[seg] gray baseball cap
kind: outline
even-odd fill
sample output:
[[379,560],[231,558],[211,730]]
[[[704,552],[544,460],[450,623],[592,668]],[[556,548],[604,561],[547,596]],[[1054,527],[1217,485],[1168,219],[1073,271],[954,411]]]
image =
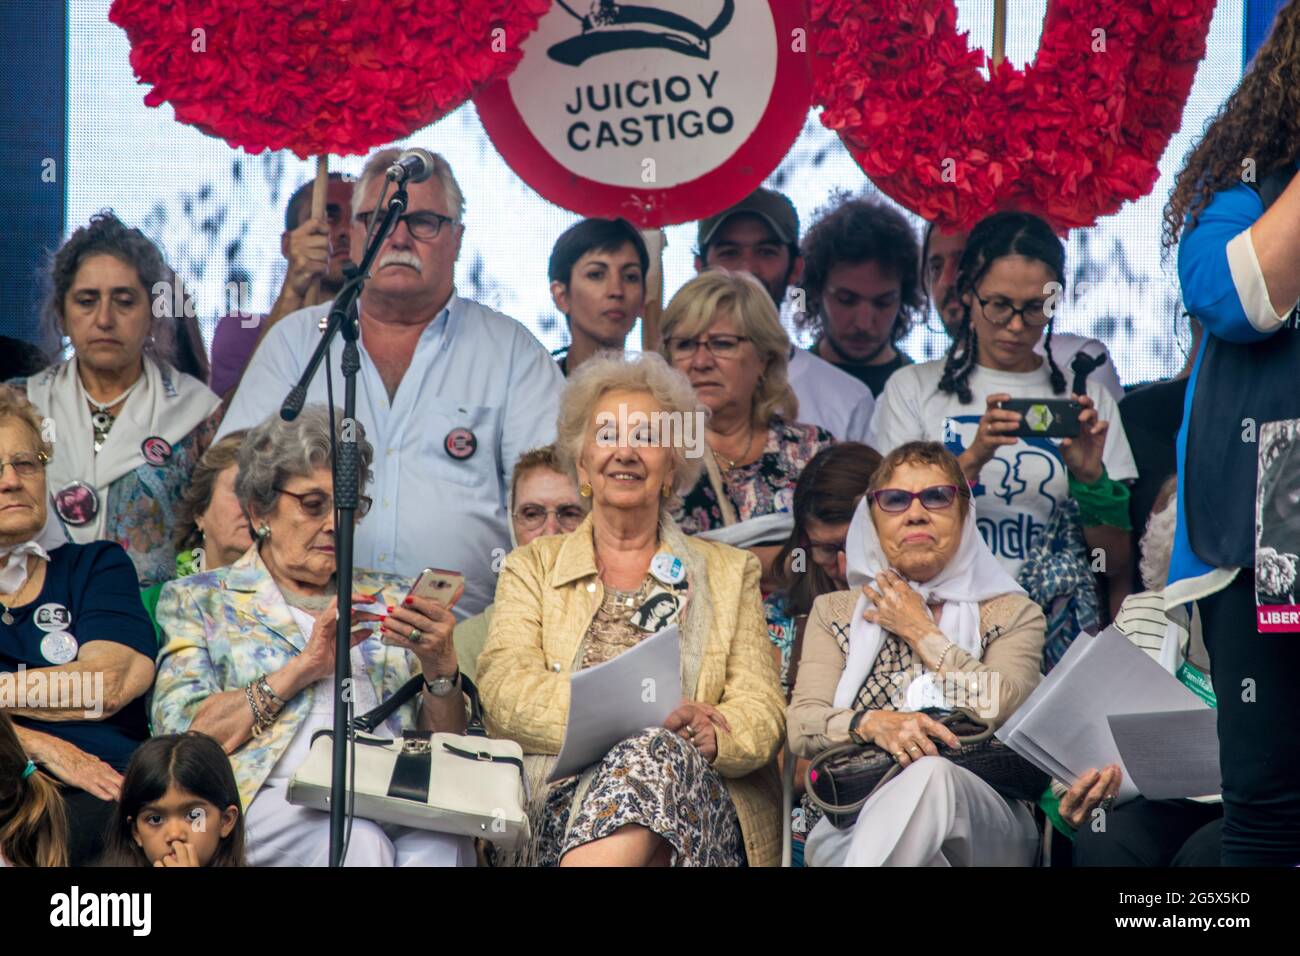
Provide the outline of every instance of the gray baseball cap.
[[799,241],[799,216],[793,204],[784,194],[765,188],[759,188],[738,203],[709,218],[700,221],[698,230],[697,249],[705,249],[721,226],[730,218],[739,214],[756,215],[765,221],[781,241],[791,245],[797,245]]

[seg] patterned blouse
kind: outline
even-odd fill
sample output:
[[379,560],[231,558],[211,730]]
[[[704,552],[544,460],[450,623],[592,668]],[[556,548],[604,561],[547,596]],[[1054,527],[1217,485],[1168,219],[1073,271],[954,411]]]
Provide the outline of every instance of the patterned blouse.
[[[722,473],[726,491],[740,521],[791,510],[795,485],[802,471],[816,454],[835,443],[833,436],[826,430],[814,425],[786,421],[777,415],[773,415],[768,428],[767,439],[763,452],[755,461]],[[673,515],[683,533],[694,534],[724,526],[723,516],[707,474],[703,473],[696,485],[684,498],[681,509]]]
[[787,611],[784,591],[776,591],[767,596],[763,602],[765,617],[771,642],[780,651],[781,657],[780,677],[783,691],[788,699],[791,689],[789,679],[789,672],[791,657],[797,631],[797,620]]

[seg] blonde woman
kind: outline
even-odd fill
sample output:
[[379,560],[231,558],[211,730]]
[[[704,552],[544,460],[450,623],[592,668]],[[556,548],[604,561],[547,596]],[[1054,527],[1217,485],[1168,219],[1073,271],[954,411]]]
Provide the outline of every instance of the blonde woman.
[[[591,513],[571,534],[539,537],[509,554],[501,572],[488,639],[478,661],[478,682],[491,734],[521,743],[530,781],[533,840],[515,864],[575,866],[676,866],[775,865],[779,857],[779,790],[772,762],[784,731],[784,704],[761,609],[758,561],[741,550],[683,535],[669,515],[678,492],[693,485],[700,465],[681,447],[646,443],[622,430],[613,441],[605,422],[665,412],[691,416],[697,407],[689,383],[654,353],[626,358],[605,352],[585,361],[569,378],[556,431],[559,460],[591,503]],[[671,622],[680,628],[683,701],[660,728],[647,729],[615,744],[602,759],[579,775],[546,785],[566,732],[571,673],[614,658]]]
[[[795,484],[804,467],[820,451],[834,443],[831,434],[818,426],[797,423],[798,403],[787,377],[790,344],[770,296],[759,282],[748,274],[709,270],[689,282],[673,297],[662,318],[662,355],[688,378],[700,403],[710,411],[706,432],[705,468],[699,480],[688,490],[675,516],[682,531],[692,534],[779,512],[791,512]],[[754,549],[767,569],[780,545]]]

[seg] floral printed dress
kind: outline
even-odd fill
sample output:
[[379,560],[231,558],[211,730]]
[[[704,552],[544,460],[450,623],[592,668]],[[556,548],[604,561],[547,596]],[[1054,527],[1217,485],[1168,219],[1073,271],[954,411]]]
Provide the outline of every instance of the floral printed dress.
[[[834,443],[833,435],[818,426],[784,421],[779,415],[772,415],[763,452],[754,462],[723,472],[725,489],[739,521],[791,510],[795,486],[802,471],[816,454]],[[692,490],[685,495],[680,510],[673,515],[683,533],[695,534],[724,526],[723,515],[708,477],[705,472]]]
[[[665,728],[649,728],[616,744],[599,763],[578,808],[573,806],[581,778],[573,777],[552,785],[534,832],[536,865],[555,867],[569,850],[608,836],[629,823],[644,826],[669,844],[671,867],[741,866],[746,864],[739,818],[721,777],[692,744]],[[617,610],[620,598],[627,599],[629,593],[608,589],[609,599],[601,605],[588,631],[583,668],[611,659],[649,635],[631,625],[628,615]]]

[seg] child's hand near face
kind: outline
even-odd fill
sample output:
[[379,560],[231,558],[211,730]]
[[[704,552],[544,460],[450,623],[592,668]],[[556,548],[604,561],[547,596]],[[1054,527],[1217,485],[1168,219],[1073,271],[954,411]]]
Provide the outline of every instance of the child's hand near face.
[[172,844],[172,852],[153,862],[154,867],[201,867],[195,847],[188,843],[179,841]]

